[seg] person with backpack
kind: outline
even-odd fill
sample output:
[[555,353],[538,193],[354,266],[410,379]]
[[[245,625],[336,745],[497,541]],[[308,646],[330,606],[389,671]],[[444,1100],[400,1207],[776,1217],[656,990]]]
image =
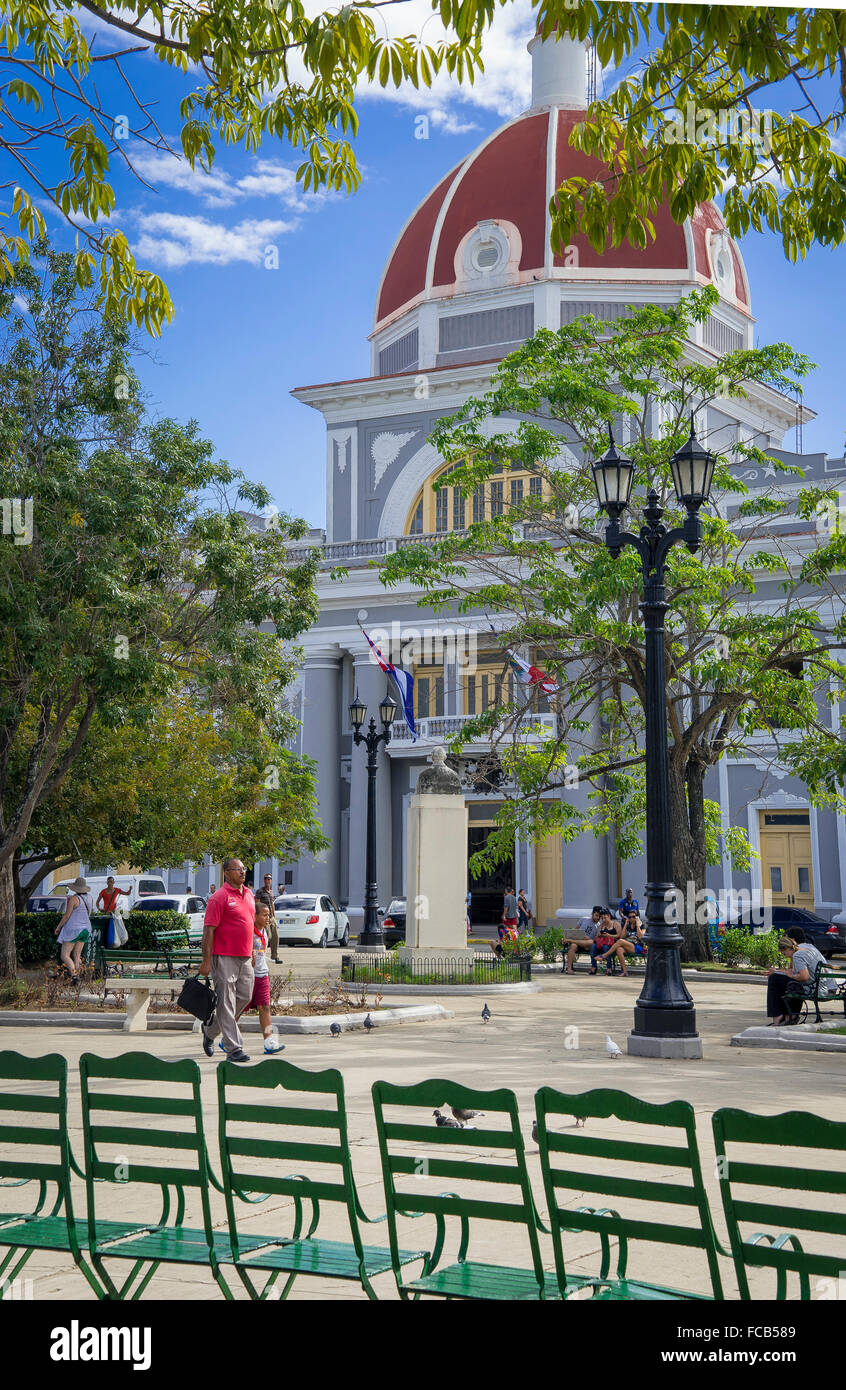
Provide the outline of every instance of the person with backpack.
[[80,876],[72,882],[67,899],[67,907],[55,931],[61,948],[60,957],[61,966],[69,978],[71,984],[78,984],[83,951],[90,934],[93,900],[86,880]]

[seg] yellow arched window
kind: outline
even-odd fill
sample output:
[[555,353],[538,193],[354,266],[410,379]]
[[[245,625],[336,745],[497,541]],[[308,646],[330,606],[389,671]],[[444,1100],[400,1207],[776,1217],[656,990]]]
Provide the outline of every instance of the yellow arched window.
[[540,475],[526,470],[507,470],[499,463],[492,475],[468,497],[456,486],[442,486],[436,490],[434,485],[461,466],[454,464],[433,475],[425,484],[412,506],[406,527],[406,535],[427,534],[463,530],[472,523],[482,522],[504,514],[527,498],[545,496],[547,491]]

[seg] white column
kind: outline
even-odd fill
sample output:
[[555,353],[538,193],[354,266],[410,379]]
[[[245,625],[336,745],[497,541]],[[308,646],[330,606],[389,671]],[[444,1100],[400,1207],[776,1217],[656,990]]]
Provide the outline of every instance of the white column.
[[329,848],[316,856],[307,855],[300,861],[297,886],[307,892],[325,892],[337,898],[340,882],[338,851],[340,827],[340,749],[341,653],[337,645],[308,649],[304,664],[303,721],[303,753],[317,763],[317,817],[331,842]]
[[[837,924],[846,924],[846,817],[838,812],[836,817],[839,867],[839,873],[841,888],[841,910],[833,917],[833,922]],[[839,701],[831,705],[832,731],[836,733],[841,730],[841,710]],[[836,659],[842,662],[846,654],[841,650],[832,654]]]

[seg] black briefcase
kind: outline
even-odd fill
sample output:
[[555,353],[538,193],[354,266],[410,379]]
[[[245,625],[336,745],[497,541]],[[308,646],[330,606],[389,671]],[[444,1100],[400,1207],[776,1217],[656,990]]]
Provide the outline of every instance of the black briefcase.
[[207,978],[203,983],[198,976],[186,978],[177,1003],[183,1009],[199,1019],[205,1024],[209,1023],[215,1012],[217,1001],[217,996]]

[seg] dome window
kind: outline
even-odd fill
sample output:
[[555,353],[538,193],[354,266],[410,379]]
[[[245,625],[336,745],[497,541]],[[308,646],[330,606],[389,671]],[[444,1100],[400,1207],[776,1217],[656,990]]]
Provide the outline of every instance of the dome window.
[[716,286],[721,292],[730,293],[734,291],[734,270],[727,233],[722,233],[710,236],[709,255],[713,277]]
[[494,241],[483,241],[478,244],[473,253],[473,265],[480,271],[489,271],[496,267],[501,259],[501,249]]

